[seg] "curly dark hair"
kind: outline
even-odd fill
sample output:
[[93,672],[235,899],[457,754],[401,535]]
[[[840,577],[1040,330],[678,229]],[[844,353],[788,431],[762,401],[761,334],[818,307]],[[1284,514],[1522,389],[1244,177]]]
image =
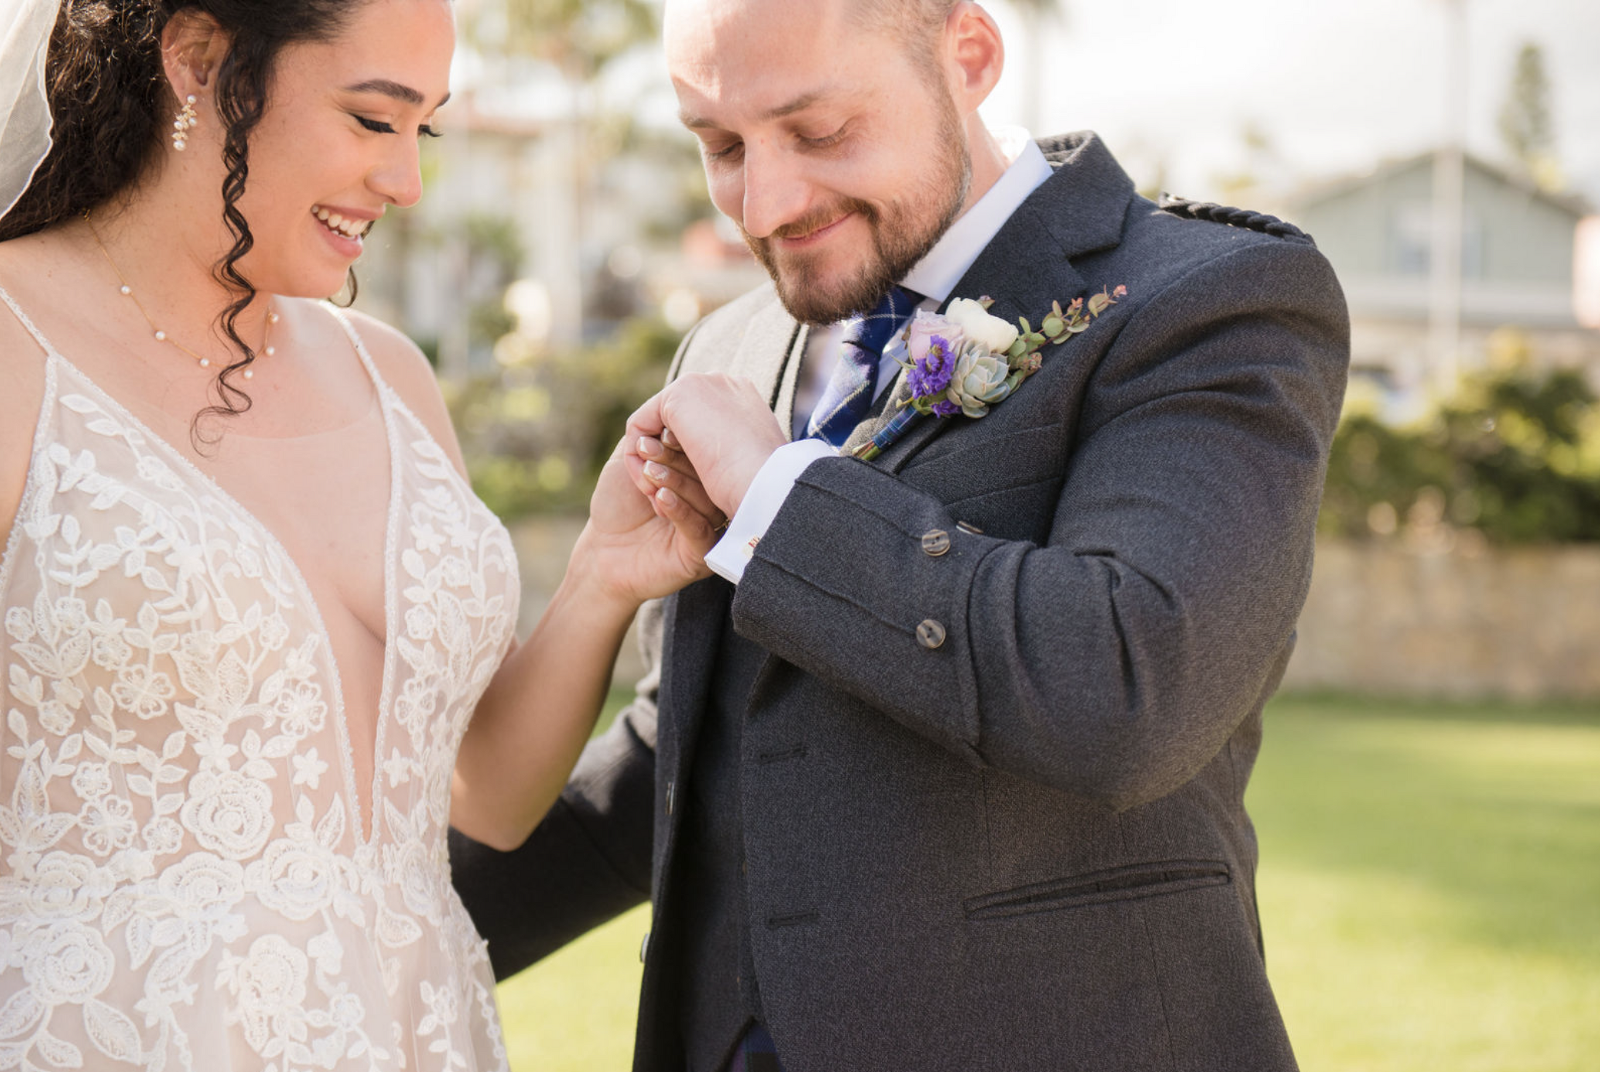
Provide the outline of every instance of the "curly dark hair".
[[[140,178],[163,151],[178,103],[164,74],[160,38],[170,19],[189,8],[212,18],[232,43],[215,76],[214,104],[224,126],[223,216],[235,242],[213,270],[217,279],[235,297],[219,317],[219,325],[239,355],[216,378],[221,405],[209,407],[196,417],[194,435],[205,415],[235,416],[250,409],[251,398],[229,380],[251,364],[256,355],[236,330],[237,319],[258,293],[237,265],[254,245],[249,223],[237,207],[249,179],[249,139],[264,113],[275,60],[287,44],[335,37],[361,3],[356,0],[64,0],[47,55],[46,84],[53,117],[53,146],[14,208],[0,220],[0,241],[27,235],[101,207]],[[348,286],[353,301],[356,284],[352,268]]]

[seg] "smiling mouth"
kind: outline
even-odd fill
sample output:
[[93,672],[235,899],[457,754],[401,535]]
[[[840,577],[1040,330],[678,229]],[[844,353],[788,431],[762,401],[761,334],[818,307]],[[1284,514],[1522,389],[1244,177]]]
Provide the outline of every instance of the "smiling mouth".
[[325,227],[343,237],[360,240],[370,231],[374,221],[351,218],[346,218],[319,205],[313,207],[312,214]]
[[780,233],[774,236],[784,245],[805,245],[827,234],[852,216],[853,212],[845,212],[823,224],[811,228],[803,233]]

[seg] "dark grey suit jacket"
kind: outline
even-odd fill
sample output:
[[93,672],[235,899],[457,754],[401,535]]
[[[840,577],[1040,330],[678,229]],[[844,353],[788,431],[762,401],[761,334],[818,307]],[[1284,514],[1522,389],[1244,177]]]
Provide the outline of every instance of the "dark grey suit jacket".
[[[681,779],[689,768],[720,631],[730,626],[771,653],[748,699],[742,783],[750,933],[766,1018],[789,1072],[896,1069],[1283,1070],[1295,1065],[1264,970],[1253,889],[1258,850],[1242,800],[1262,734],[1261,706],[1281,679],[1310,575],[1314,521],[1348,365],[1347,311],[1330,267],[1309,242],[1175,216],[1146,201],[1093,135],[1043,142],[1056,173],[1007,222],[955,292],[995,298],[995,315],[1038,319],[1051,303],[1125,284],[1130,294],[1082,335],[1047,354],[1042,371],[981,420],[924,421],[875,462],[827,458],[806,469],[736,589],[716,577],[687,588],[650,615],[645,633],[658,670],[614,729],[589,747],[563,799],[524,847],[508,855],[456,840],[455,880],[503,977],[648,895],[658,919],[672,912]],[[675,370],[744,373],[768,391],[787,428],[805,334],[765,287],[707,317],[686,341]],[[645,967],[636,1069],[679,1069],[672,943],[657,941]],[[918,642],[918,623],[933,620],[947,633],[936,649]],[[949,533],[948,553],[925,553],[924,533]]]

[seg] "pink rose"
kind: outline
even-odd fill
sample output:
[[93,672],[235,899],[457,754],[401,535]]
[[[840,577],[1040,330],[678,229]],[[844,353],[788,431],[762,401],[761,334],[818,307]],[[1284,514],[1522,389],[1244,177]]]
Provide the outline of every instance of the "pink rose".
[[965,337],[962,329],[952,321],[942,315],[919,310],[910,323],[907,356],[912,363],[925,362],[933,338],[936,334],[947,343],[951,353],[960,353]]

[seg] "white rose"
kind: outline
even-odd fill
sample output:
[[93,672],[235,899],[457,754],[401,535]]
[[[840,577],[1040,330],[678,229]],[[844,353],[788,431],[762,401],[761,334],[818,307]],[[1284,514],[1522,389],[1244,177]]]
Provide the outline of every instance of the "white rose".
[[437,920],[441,914],[440,893],[436,879],[438,871],[431,863],[421,841],[414,839],[396,848],[394,854],[386,862],[387,880],[399,887],[404,903],[411,912],[431,920]]
[[190,798],[183,805],[181,816],[183,824],[203,847],[232,859],[245,859],[259,853],[273,829],[272,792],[265,783],[235,771],[216,773],[207,771],[196,775],[189,783]]
[[47,1008],[62,1004],[81,1004],[101,993],[111,982],[115,958],[98,933],[75,922],[64,922],[52,926],[47,932],[34,934],[24,943],[23,977],[33,989],[36,1000]]
[[974,342],[997,354],[1006,352],[1016,340],[1019,332],[1016,326],[989,314],[977,300],[959,298],[952,301],[946,311],[945,316],[960,326],[967,340]]
[[316,845],[302,846],[288,839],[279,839],[270,844],[261,858],[249,865],[245,880],[264,905],[295,921],[306,921],[332,904],[339,885],[339,866],[332,853]]
[[49,919],[82,918],[96,910],[98,902],[110,893],[110,883],[88,857],[54,850],[42,857],[35,866],[32,878],[24,885],[28,893],[28,911],[34,916]]
[[236,1008],[227,1014],[226,1021],[241,1023],[246,1040],[259,1054],[272,1036],[289,1033],[291,1022],[305,998],[309,962],[305,953],[275,933],[256,939],[244,960],[229,956],[219,965],[218,982],[228,987],[237,998]]
[[207,853],[192,853],[161,872],[158,882],[159,891],[172,902],[175,911],[182,919],[212,916],[238,903],[244,896],[244,870],[239,863]]

